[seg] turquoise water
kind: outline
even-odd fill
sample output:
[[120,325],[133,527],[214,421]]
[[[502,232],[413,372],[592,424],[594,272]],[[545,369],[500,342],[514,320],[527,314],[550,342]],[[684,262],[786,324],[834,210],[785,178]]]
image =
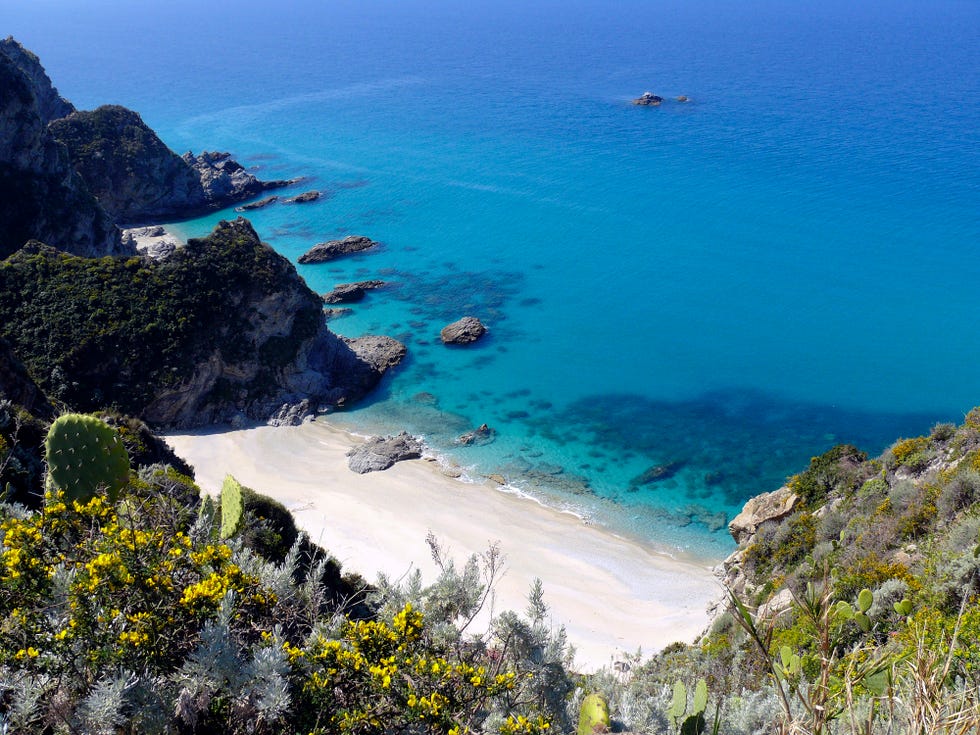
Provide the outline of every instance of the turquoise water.
[[[902,3],[649,2],[384,2],[188,3],[93,2],[82,15],[66,1],[12,2],[0,9],[0,24],[39,55],[62,92],[82,108],[112,101],[137,109],[174,150],[228,149],[266,178],[301,176],[329,195],[313,205],[272,207],[249,214],[262,237],[293,261],[314,243],[353,232],[384,242],[379,251],[299,270],[317,292],[350,280],[380,278],[390,283],[330,325],[341,334],[387,333],[406,341],[411,357],[367,404],[331,419],[359,432],[412,430],[475,474],[499,471],[517,488],[658,544],[719,556],[732,548],[723,524],[752,494],[773,489],[814,455],[844,440],[875,454],[899,435],[922,434],[936,421],[957,420],[980,400],[980,336],[977,331],[980,225],[980,6],[971,2]],[[439,345],[438,328],[466,313],[481,317],[491,329],[488,339],[466,350]],[[496,429],[493,444],[460,448],[454,437],[483,423]],[[634,108],[628,100],[648,89],[668,98],[660,108]],[[669,477],[644,485],[635,479],[654,465],[670,467]],[[181,225],[189,235],[204,234],[224,213]]]

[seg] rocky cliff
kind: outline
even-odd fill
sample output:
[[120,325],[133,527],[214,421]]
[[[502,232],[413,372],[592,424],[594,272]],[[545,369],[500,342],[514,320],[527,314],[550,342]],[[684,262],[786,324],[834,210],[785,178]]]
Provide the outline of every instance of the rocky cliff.
[[[110,218],[89,191],[84,182],[72,167],[67,149],[51,137],[46,127],[47,115],[58,114],[57,95],[36,59],[9,38],[0,47],[0,204],[0,257],[6,256],[33,238],[79,255],[96,255],[128,252]],[[31,73],[24,73],[25,65]]]
[[248,221],[221,222],[209,237],[193,240],[162,262],[139,258],[78,258],[34,242],[0,263],[0,331],[46,393],[78,410],[96,410],[110,405],[158,426],[185,427],[244,419],[265,420],[276,414],[296,421],[318,409],[343,404],[363,396],[404,353],[403,345],[384,336],[346,341],[326,329],[320,298],[306,286],[291,264],[261,241]]
[[0,54],[4,54],[25,76],[35,95],[41,120],[45,124],[68,115],[76,110],[70,102],[59,95],[36,55],[25,48],[12,37],[0,41]]
[[287,185],[287,181],[262,182],[236,162],[226,153],[204,153],[197,157],[189,153],[182,157],[171,151],[135,111],[116,105],[106,105],[93,110],[77,112],[51,123],[49,130],[55,138],[66,146],[73,164],[100,203],[115,221],[122,224],[140,223],[195,216],[251,197],[267,189]]

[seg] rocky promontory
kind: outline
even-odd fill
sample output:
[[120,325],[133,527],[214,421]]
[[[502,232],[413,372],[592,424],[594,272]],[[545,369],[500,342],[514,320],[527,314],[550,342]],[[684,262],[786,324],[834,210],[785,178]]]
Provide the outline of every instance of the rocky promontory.
[[138,113],[117,105],[106,105],[91,111],[76,112],[65,118],[52,122],[49,128],[53,136],[67,147],[74,167],[80,172],[93,194],[117,223],[136,223],[197,216],[255,196],[265,190],[290,185],[290,181],[260,181],[226,153],[206,151],[197,156],[189,152],[182,157],[171,150],[142,119]]
[[299,258],[298,263],[303,264],[313,264],[325,262],[347,255],[359,252],[375,247],[378,243],[364,236],[349,236],[339,240],[334,240],[317,244]]
[[80,411],[96,410],[111,402],[126,413],[140,417],[157,426],[186,427],[241,420],[266,420],[287,405],[306,400],[319,411],[359,399],[375,386],[383,373],[405,356],[405,347],[387,336],[345,340],[327,330],[320,298],[308,288],[289,262],[263,243],[246,219],[220,223],[209,237],[193,239],[163,260],[73,258],[35,241],[9,258],[0,269],[0,332],[46,393]]

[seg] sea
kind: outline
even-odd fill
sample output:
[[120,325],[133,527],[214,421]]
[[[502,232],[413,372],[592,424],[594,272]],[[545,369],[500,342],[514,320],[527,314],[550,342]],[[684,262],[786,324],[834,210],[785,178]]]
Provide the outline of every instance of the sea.
[[[174,151],[228,150],[262,178],[306,177],[291,193],[317,188],[324,195],[313,204],[277,204],[247,214],[264,240],[293,262],[316,242],[363,234],[383,244],[361,255],[297,269],[317,293],[344,282],[379,278],[388,284],[328,323],[339,335],[395,335],[409,347],[409,357],[368,400],[327,420],[361,435],[408,430],[471,479],[498,474],[502,491],[522,494],[667,551],[719,559],[735,548],[725,526],[749,496],[775,489],[816,455],[846,441],[875,456],[900,436],[925,435],[936,422],[958,422],[980,399],[980,9],[976,0],[740,0],[281,0],[146,0],[3,0],[0,27],[37,53],[62,94],[84,110],[111,102],[137,110]],[[467,314],[490,327],[486,339],[462,349],[442,345],[439,329]],[[186,237],[202,236],[234,210],[174,225]],[[458,438],[485,423],[493,441],[465,445]],[[647,90],[665,98],[659,107],[634,106],[630,101]]]

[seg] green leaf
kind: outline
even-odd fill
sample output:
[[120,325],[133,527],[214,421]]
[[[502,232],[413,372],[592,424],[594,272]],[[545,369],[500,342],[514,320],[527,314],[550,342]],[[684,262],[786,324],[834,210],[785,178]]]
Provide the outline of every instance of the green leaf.
[[672,702],[667,714],[677,722],[685,714],[687,705],[687,694],[685,685],[679,680],[674,683]]
[[911,601],[906,598],[901,601],[894,603],[893,606],[894,610],[900,615],[907,616],[911,613],[912,609],[912,605]]
[[783,668],[788,669],[791,664],[793,653],[792,649],[787,645],[785,645],[780,648],[780,657]]
[[858,607],[861,613],[866,613],[873,603],[873,593],[868,589],[866,588],[861,590],[858,597]]
[[706,709],[708,698],[708,693],[706,681],[702,678],[697,681],[694,693],[692,707],[692,713],[696,715],[701,715]]
[[854,619],[863,632],[869,632],[871,627],[871,623],[869,617],[862,612],[855,614]]

